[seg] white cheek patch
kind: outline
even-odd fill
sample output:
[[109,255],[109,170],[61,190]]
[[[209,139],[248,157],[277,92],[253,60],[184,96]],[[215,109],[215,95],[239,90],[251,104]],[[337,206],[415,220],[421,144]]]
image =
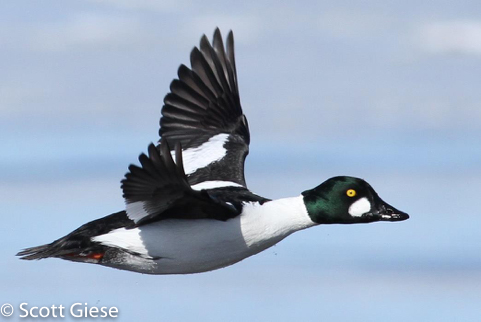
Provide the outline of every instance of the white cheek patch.
[[371,204],[368,200],[367,198],[363,197],[358,200],[352,204],[351,205],[348,210],[349,214],[354,217],[359,217],[368,212],[371,210]]

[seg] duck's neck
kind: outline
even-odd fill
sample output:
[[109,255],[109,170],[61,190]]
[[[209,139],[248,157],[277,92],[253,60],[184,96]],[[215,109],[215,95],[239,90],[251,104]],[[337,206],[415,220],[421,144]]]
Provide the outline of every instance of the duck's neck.
[[294,232],[316,225],[309,216],[301,195],[297,197],[285,198],[267,202],[262,205],[255,203],[245,205],[241,219],[241,230],[246,243],[250,247],[255,247],[261,244],[268,247],[273,245]]

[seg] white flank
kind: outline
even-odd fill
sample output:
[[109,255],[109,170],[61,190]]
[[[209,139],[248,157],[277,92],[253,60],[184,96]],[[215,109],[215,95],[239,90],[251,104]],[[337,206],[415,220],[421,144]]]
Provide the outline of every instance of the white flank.
[[266,202],[262,205],[256,202],[246,203],[240,216],[224,221],[205,219],[193,220],[169,219],[160,221],[147,225],[139,227],[144,244],[149,251],[149,255],[156,258],[160,258],[153,273],[157,274],[174,273],[193,273],[211,270],[233,264],[245,258],[258,253],[272,246],[296,231],[316,225],[310,218],[305,207],[302,196]]
[[[205,167],[214,162],[219,161],[225,156],[227,151],[224,147],[229,135],[228,134],[222,133],[212,137],[206,142],[199,146],[195,148],[184,149],[182,153],[184,169],[187,176],[188,175],[194,173],[197,169]],[[175,161],[175,151],[170,151],[174,159]]]
[[237,183],[229,181],[206,181],[190,186],[194,190],[198,190],[209,189],[225,187],[243,187],[243,186]]
[[142,219],[143,218],[149,215],[149,214],[143,207],[144,203],[140,201],[136,202],[126,204],[126,212],[128,217],[136,223]]
[[352,204],[351,205],[348,210],[349,214],[354,217],[359,217],[368,212],[371,210],[371,204],[368,200],[368,199],[364,197],[358,200]]
[[249,203],[244,206],[241,218],[241,229],[244,240],[248,247],[253,248],[260,248],[260,251],[273,245],[294,232],[316,225],[309,216],[303,200],[302,194],[301,196],[276,200],[267,202],[261,205],[258,203]]
[[101,243],[101,244],[112,247],[122,248],[126,250],[140,254],[143,258],[150,258],[150,257],[140,235],[140,228],[127,229],[123,228],[119,228],[114,230],[113,230],[106,234],[97,236],[91,238],[92,241]]

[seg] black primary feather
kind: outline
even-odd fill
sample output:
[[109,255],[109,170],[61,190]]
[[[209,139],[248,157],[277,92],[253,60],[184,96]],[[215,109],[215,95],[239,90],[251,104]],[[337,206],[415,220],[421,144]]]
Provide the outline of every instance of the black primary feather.
[[228,138],[223,147],[228,151],[223,159],[188,174],[188,182],[192,185],[205,181],[231,181],[246,187],[244,175],[244,163],[247,155],[250,138],[248,124],[241,107],[238,88],[234,54],[234,42],[233,33],[229,31],[225,50],[221,33],[217,27],[214,33],[212,46],[205,35],[201,39],[199,48],[195,47],[190,54],[191,69],[184,65],[180,66],[178,70],[178,79],[174,79],[170,86],[170,92],[165,96],[160,123],[159,135],[172,146],[180,143],[184,150],[198,147],[214,136],[220,134],[227,134]]

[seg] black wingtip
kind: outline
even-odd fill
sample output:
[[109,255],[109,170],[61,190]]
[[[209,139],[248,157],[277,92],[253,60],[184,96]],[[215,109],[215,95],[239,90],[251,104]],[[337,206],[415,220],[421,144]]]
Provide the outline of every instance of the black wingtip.
[[203,35],[202,36],[200,40],[200,44],[201,48],[203,46],[210,46],[210,43],[207,36],[205,34]]
[[162,140],[160,146],[160,155],[171,155],[170,150],[171,152],[170,146],[167,140]]
[[224,40],[220,28],[215,27],[213,39],[209,39],[206,35],[201,36],[200,45],[193,48],[190,54],[190,68],[183,64],[177,70],[178,80],[171,81],[170,92],[164,98],[164,106],[162,107],[159,133],[161,146],[163,140],[167,139],[173,148],[177,142],[181,142],[184,149],[200,146],[198,145],[219,132],[238,136],[241,141],[237,148],[228,151],[237,158],[235,164],[230,165],[233,169],[229,169],[219,176],[235,178],[239,181],[244,182],[243,173],[244,160],[248,150],[249,138],[249,132],[241,106],[236,72],[234,46],[234,37],[231,29],[228,33],[228,37]]
[[234,35],[232,30],[229,30],[227,37],[227,39],[233,43],[234,41]]
[[[191,66],[194,66],[195,65],[197,60],[200,60],[202,55],[199,49],[200,48],[194,47],[191,52],[190,54],[190,58]],[[195,67],[191,67],[193,68]]]
[[150,143],[147,149],[149,155],[149,159],[153,161],[157,160],[159,156],[159,152],[156,146],[152,143]]

